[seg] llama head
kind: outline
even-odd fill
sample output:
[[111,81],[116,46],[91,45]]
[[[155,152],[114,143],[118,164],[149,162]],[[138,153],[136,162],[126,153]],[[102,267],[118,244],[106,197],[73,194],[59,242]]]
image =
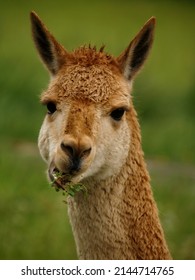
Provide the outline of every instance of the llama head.
[[123,53],[119,57],[115,58],[105,53],[103,49],[97,50],[91,47],[82,47],[70,53],[61,46],[51,34],[36,14],[32,11],[31,16],[32,30],[34,41],[43,62],[51,74],[51,80],[47,90],[41,95],[41,101],[47,108],[47,114],[42,125],[39,136],[39,146],[40,152],[43,158],[48,164],[49,177],[52,181],[54,170],[58,170],[63,173],[71,175],[74,181],[78,181],[89,178],[96,180],[101,180],[118,173],[127,158],[131,141],[130,116],[131,106],[132,106],[130,93],[133,79],[143,65],[148,54],[152,44],[155,19],[151,18],[145,25]]

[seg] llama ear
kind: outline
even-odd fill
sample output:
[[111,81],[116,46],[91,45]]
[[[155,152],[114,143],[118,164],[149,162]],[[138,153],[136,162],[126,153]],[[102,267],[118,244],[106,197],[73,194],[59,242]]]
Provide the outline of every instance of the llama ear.
[[148,20],[140,31],[136,36],[131,42],[129,46],[127,48],[117,59],[120,68],[123,74],[128,80],[132,79],[137,72],[142,68],[150,50],[152,45],[154,34],[154,30],[156,19],[153,17]]
[[52,75],[54,76],[65,62],[66,58],[68,54],[64,48],[60,45],[48,30],[46,27],[35,12],[31,12],[30,15],[32,27],[32,33],[35,44],[41,58],[43,62],[46,66],[51,74]]

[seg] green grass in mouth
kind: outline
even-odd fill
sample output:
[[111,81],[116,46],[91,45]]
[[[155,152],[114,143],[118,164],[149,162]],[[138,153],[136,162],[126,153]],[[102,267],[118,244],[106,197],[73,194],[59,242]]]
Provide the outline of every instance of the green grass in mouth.
[[67,196],[74,197],[76,193],[81,192],[87,193],[87,189],[86,186],[82,183],[78,182],[76,183],[72,181],[72,176],[69,174],[64,174],[61,172],[57,171],[52,175],[54,176],[54,180],[51,182],[51,186],[54,187],[57,192],[61,190],[63,191],[63,196],[64,194],[65,198],[69,197]]

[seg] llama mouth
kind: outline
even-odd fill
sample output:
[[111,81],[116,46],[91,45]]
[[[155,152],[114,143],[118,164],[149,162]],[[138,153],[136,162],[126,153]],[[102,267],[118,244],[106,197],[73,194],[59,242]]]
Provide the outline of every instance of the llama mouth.
[[82,183],[79,181],[82,180],[82,176],[83,175],[72,178],[73,177],[69,174],[64,173],[59,171],[56,167],[52,167],[54,168],[49,168],[48,172],[50,180],[51,180],[51,186],[55,188],[56,191],[58,191],[62,190],[64,195],[67,197],[69,196],[74,197],[76,193],[81,192],[86,193],[87,191],[87,190],[86,186]]
[[68,196],[69,195],[73,197],[75,194],[76,193],[82,191],[82,192],[86,192],[86,188],[84,184],[81,182],[83,178],[83,175],[78,175],[76,176],[73,174],[62,172],[52,164],[51,164],[49,169],[48,172],[49,178],[51,182],[51,186],[55,188],[56,191],[58,191],[62,190],[64,195]]
[[71,175],[60,171],[55,167],[50,167],[48,171],[48,174],[51,181],[51,185],[57,189],[59,190],[60,189],[65,190],[66,183],[67,184],[71,182],[71,177],[72,177]]

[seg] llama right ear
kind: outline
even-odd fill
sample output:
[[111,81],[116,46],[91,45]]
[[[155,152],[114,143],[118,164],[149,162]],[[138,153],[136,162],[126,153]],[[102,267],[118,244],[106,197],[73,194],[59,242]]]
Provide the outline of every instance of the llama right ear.
[[31,12],[30,15],[32,27],[32,33],[35,44],[41,58],[43,62],[46,66],[53,77],[56,73],[57,73],[63,64],[65,63],[66,57],[68,54],[66,50],[60,45],[48,30],[46,27],[35,12]]
[[142,68],[151,48],[153,41],[154,33],[155,21],[156,23],[155,17],[153,17],[148,20],[140,31],[132,41],[125,51],[117,58],[118,63],[122,73],[128,80],[131,80],[139,71]]

